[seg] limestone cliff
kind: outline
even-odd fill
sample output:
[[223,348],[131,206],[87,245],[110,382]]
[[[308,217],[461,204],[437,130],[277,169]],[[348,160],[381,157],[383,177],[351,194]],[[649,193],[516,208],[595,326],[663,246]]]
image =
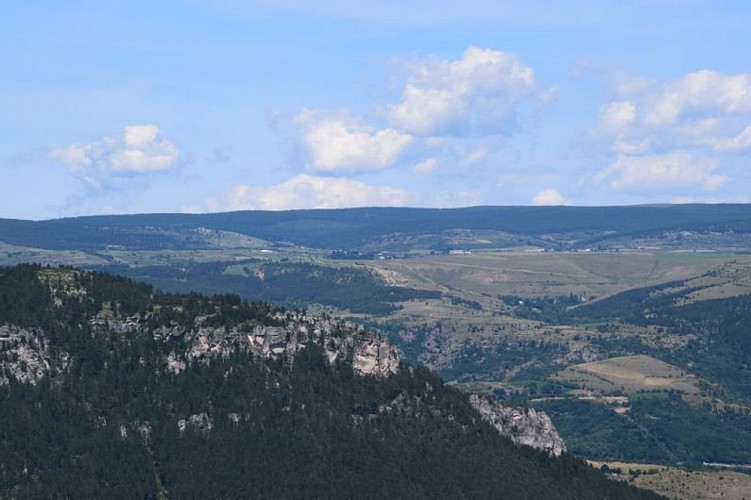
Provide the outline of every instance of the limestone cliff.
[[[296,353],[311,342],[322,346],[329,362],[333,364],[349,360],[357,374],[383,377],[396,372],[400,363],[399,351],[385,338],[365,331],[362,327],[329,319],[298,314],[285,317],[285,326],[261,326],[237,328],[210,327],[203,324],[207,318],[198,318],[190,325],[171,324],[149,329],[145,317],[135,315],[122,319],[105,318],[99,315],[90,318],[89,324],[95,334],[117,334],[126,335],[145,333],[170,346],[170,350],[163,360],[164,370],[178,375],[192,363],[206,364],[216,357],[226,358],[236,350],[243,350],[264,358],[283,358],[288,365],[292,365]],[[6,385],[12,379],[22,383],[35,384],[50,372],[63,372],[68,365],[68,353],[59,353],[53,360],[44,331],[39,328],[22,328],[12,325],[0,325],[0,385]]]
[[60,353],[58,363],[52,359],[46,337],[42,329],[38,328],[21,328],[10,325],[0,325],[0,386],[8,384],[12,379],[22,383],[36,384],[49,372],[54,369],[64,368],[67,361],[67,354]]
[[[147,318],[136,315],[121,319],[103,318],[97,315],[89,320],[93,332],[127,335],[144,332],[170,347],[162,363],[164,371],[178,374],[193,364],[207,364],[216,358],[227,358],[238,349],[263,358],[281,358],[291,367],[298,351],[311,343],[321,345],[330,364],[350,361],[357,374],[383,377],[398,371],[400,362],[399,352],[386,338],[367,332],[360,326],[335,321],[325,317],[312,317],[301,314],[290,314],[284,317],[284,326],[226,327],[206,326],[206,317],[199,317],[190,325],[171,324],[149,329]],[[53,359],[44,332],[38,328],[23,328],[5,325],[0,327],[0,385],[5,385],[12,379],[22,383],[35,384],[51,372],[63,373],[68,363],[68,354],[62,353]],[[547,451],[556,456],[566,451],[566,447],[546,413],[530,409],[505,407],[481,396],[471,395],[470,402],[483,418],[515,443]],[[192,426],[202,432],[209,432],[213,423],[200,413],[179,422],[180,431]],[[239,414],[227,417],[234,421],[240,419]]]
[[492,401],[483,396],[474,394],[470,396],[470,403],[480,414],[484,420],[492,425],[503,435],[511,439],[514,443],[527,446],[546,451],[553,455],[558,456],[567,451],[565,443],[558,433],[548,415],[532,408],[525,408],[507,407]]
[[[234,327],[227,329],[223,327],[206,326],[206,317],[197,318],[192,325],[173,324],[161,326],[150,331],[154,338],[174,346],[164,361],[167,370],[178,374],[191,363],[207,364],[214,358],[227,358],[237,348],[265,358],[282,358],[290,364],[294,362],[295,353],[309,343],[315,343],[323,347],[328,360],[332,364],[350,360],[356,373],[363,375],[386,376],[397,371],[400,363],[399,351],[385,338],[377,334],[366,332],[361,326],[337,321],[324,317],[316,317],[290,313],[278,318],[285,326]],[[90,324],[102,331],[129,333],[145,329],[145,322],[136,315],[123,320],[105,320],[98,317],[92,318]]]

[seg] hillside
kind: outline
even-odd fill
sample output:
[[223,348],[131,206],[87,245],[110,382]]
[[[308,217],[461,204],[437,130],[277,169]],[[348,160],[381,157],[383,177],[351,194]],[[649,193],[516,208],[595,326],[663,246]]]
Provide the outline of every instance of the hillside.
[[467,396],[446,386],[426,369],[403,366],[388,341],[346,323],[240,299],[235,295],[164,294],[138,282],[105,274],[27,265],[0,269],[0,396],[3,408],[0,419],[0,496],[7,497],[284,497],[604,498],[645,498],[651,495],[610,480],[583,462],[564,453],[561,457],[512,444],[474,410]]
[[142,249],[196,249],[222,246],[217,237],[227,233],[255,238],[244,245],[256,245],[264,241],[319,249],[403,252],[418,249],[445,250],[455,248],[538,246],[555,249],[578,248],[622,242],[623,238],[662,237],[667,232],[730,234],[748,234],[751,230],[751,205],[684,205],[605,207],[479,207],[448,209],[406,208],[364,208],[329,210],[249,211],[208,214],[154,214],[81,217],[42,221],[0,220],[0,241],[14,245],[50,249],[74,249],[99,250],[114,246]]
[[426,366],[457,388],[545,411],[574,454],[590,459],[664,465],[707,470],[703,463],[751,464],[751,420],[746,323],[751,281],[749,205],[667,205],[634,207],[479,207],[463,209],[362,209],[84,217],[49,221],[0,221],[0,264],[11,265],[23,262],[73,266],[127,276],[173,294],[238,294],[243,300],[272,302],[305,317],[333,313],[378,332],[398,347],[405,361]]

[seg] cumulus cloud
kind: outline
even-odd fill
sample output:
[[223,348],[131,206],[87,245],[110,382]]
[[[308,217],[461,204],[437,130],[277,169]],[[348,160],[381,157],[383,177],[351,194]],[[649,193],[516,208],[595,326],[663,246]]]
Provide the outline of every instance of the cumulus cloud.
[[542,206],[552,206],[565,205],[569,203],[567,199],[557,190],[552,188],[548,188],[539,192],[532,200],[533,205]]
[[514,124],[516,107],[522,99],[536,93],[542,95],[535,82],[533,70],[513,54],[477,47],[469,47],[461,59],[452,61],[433,59],[419,61],[411,64],[408,80],[402,92],[401,102],[386,109],[386,117],[395,128],[417,136],[466,135],[489,135],[510,132]]
[[377,129],[345,112],[330,114],[319,111],[304,109],[295,119],[295,123],[302,129],[302,141],[309,159],[308,167],[313,171],[330,173],[339,172],[378,170],[391,167],[413,140],[412,136],[398,131],[392,128]]
[[89,183],[95,185],[101,185],[103,181],[121,179],[126,175],[134,175],[167,170],[175,166],[178,159],[178,149],[173,143],[163,136],[157,125],[135,125],[125,127],[121,137],[106,137],[97,142],[86,144],[74,144],[53,150],[52,157],[69,166],[71,171]]
[[667,154],[657,155],[631,156],[620,156],[611,164],[597,173],[594,180],[597,185],[609,179],[611,187],[617,190],[647,192],[671,191],[680,188],[693,188],[697,187],[710,190],[720,186],[726,181],[725,177],[714,173],[716,165],[712,159],[704,158],[694,158],[686,152],[672,152]]
[[524,103],[546,98],[550,93],[536,84],[533,70],[513,54],[479,47],[469,47],[459,59],[418,58],[403,62],[406,73],[400,83],[401,95],[387,104],[374,107],[362,114],[356,114],[348,108],[332,111],[304,108],[292,119],[303,159],[296,167],[312,175],[339,177],[386,170],[393,167],[412,168],[413,172],[423,175],[435,170],[439,164],[446,166],[468,167],[482,163],[490,151],[489,147],[479,147],[475,138],[513,132],[517,125],[517,116]]
[[403,206],[410,200],[409,194],[404,190],[390,187],[369,185],[359,181],[341,178],[322,177],[300,174],[282,183],[267,187],[259,187],[247,185],[238,185],[233,188],[229,200],[231,210],[252,209],[277,210],[312,208],[335,208],[373,206]]

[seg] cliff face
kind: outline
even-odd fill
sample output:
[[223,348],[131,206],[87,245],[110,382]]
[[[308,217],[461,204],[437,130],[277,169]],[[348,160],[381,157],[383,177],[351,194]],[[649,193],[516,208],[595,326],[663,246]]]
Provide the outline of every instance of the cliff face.
[[[194,364],[205,365],[217,358],[228,358],[235,350],[241,350],[263,358],[282,358],[288,366],[292,364],[298,351],[311,343],[321,345],[328,361],[331,365],[349,360],[357,374],[384,377],[399,371],[400,353],[387,339],[365,331],[359,326],[332,321],[326,318],[310,317],[299,314],[286,316],[285,326],[261,326],[238,328],[210,327],[205,325],[207,317],[199,317],[190,325],[171,324],[149,329],[146,318],[136,315],[120,319],[106,319],[97,314],[88,321],[93,333],[101,335],[146,333],[169,348],[160,363],[164,371],[178,374]],[[69,361],[69,354],[61,353],[53,359],[43,330],[36,328],[22,328],[6,325],[0,327],[0,385],[8,384],[11,378],[21,383],[35,384],[51,372],[63,374]],[[548,416],[544,412],[528,409],[506,407],[477,395],[472,395],[469,400],[482,418],[515,443],[547,451],[556,456],[566,452],[566,447]],[[212,427],[199,419],[182,422],[181,431],[190,426],[199,426],[207,433]]]
[[[189,367],[191,363],[208,364],[215,357],[227,358],[236,350],[242,350],[264,358],[282,358],[291,365],[297,352],[311,342],[321,345],[330,364],[351,361],[354,370],[357,374],[384,377],[398,371],[400,360],[399,352],[386,338],[363,331],[362,327],[321,318],[300,315],[288,317],[286,326],[256,326],[252,328],[231,328],[203,326],[204,318],[197,318],[193,325],[186,326],[175,324],[149,329],[144,318],[134,315],[124,319],[105,319],[98,314],[88,321],[93,331],[97,335],[147,333],[172,348],[162,362],[164,370],[177,374]],[[21,383],[35,384],[53,370],[62,372],[67,364],[68,354],[62,353],[53,359],[43,330],[39,328],[22,328],[11,325],[0,325],[0,385],[7,385],[11,378]]]
[[[399,351],[385,338],[364,330],[361,326],[334,320],[325,315],[320,317],[268,308],[255,310],[239,303],[229,308],[206,300],[200,311],[185,315],[159,315],[160,309],[171,307],[181,313],[184,306],[153,304],[129,315],[121,314],[116,301],[105,301],[91,308],[85,282],[75,271],[57,271],[49,283],[67,283],[67,288],[49,286],[57,307],[69,299],[87,312],[76,317],[76,327],[85,338],[104,340],[102,348],[109,342],[142,342],[147,338],[148,351],[139,352],[139,366],[154,366],[157,373],[179,374],[194,367],[211,365],[213,360],[228,360],[233,353],[244,352],[261,359],[282,359],[284,367],[291,367],[301,350],[312,344],[319,346],[329,364],[350,363],[356,374],[382,378],[398,372],[400,363]],[[80,361],[78,352],[67,353],[51,340],[59,339],[60,331],[50,336],[42,328],[29,326],[0,325],[0,387],[13,381],[34,385],[47,376],[67,377],[68,367]],[[546,450],[554,455],[559,455],[567,449],[546,414],[530,409],[507,408],[477,396],[472,396],[471,403],[483,418],[516,443]],[[177,424],[180,432],[193,427],[207,434],[214,425],[213,416],[205,411],[185,415]],[[368,419],[381,412],[400,408],[400,404],[387,403],[368,413]],[[235,424],[246,418],[245,414],[229,411],[226,416]],[[47,323],[54,329],[68,321],[63,313],[55,323]],[[244,316],[233,321],[226,316],[244,308]],[[105,359],[102,368],[114,360]],[[82,283],[77,286],[74,279],[81,279]]]
[[321,344],[330,364],[351,360],[355,372],[362,375],[386,376],[398,370],[400,359],[398,350],[385,338],[364,331],[360,326],[339,323],[323,318],[299,315],[288,318],[286,326],[257,326],[251,329],[205,327],[200,324],[188,329],[177,324],[152,331],[155,337],[166,342],[174,342],[175,348],[166,360],[168,369],[174,373],[180,373],[190,362],[207,363],[214,357],[228,357],[236,348],[267,358],[282,358],[289,363],[293,363],[296,353],[310,343]]
[[0,325],[0,386],[9,384],[11,378],[21,383],[35,384],[45,376],[51,369],[64,367],[68,356],[61,352],[58,365],[51,357],[49,347],[43,331],[38,328],[22,328],[10,325]]
[[523,445],[546,451],[553,455],[558,456],[567,451],[565,443],[558,433],[548,415],[532,408],[522,408],[508,407],[491,401],[486,397],[474,394],[470,396],[470,403],[480,414],[484,420],[494,426],[500,434],[509,438],[516,444]]
[[[146,320],[138,315],[122,319],[105,319],[97,315],[88,320],[94,334],[105,335],[114,333],[124,335],[147,333],[168,347],[168,354],[162,356],[161,364],[163,371],[178,374],[194,364],[205,365],[217,358],[227,358],[237,349],[265,358],[282,358],[288,366],[292,364],[298,351],[312,342],[322,346],[328,362],[332,364],[350,361],[356,374],[385,377],[398,371],[400,360],[399,352],[387,339],[367,332],[358,326],[336,322],[326,318],[298,315],[286,316],[286,326],[256,326],[252,328],[230,328],[205,326],[206,318],[196,318],[192,325],[171,324],[149,329]],[[70,358],[63,352],[53,358],[43,331],[38,328],[22,328],[6,325],[0,327],[0,385],[8,384],[11,378],[21,383],[35,384],[51,372],[63,374]],[[515,443],[547,451],[556,456],[566,452],[566,447],[547,414],[531,409],[505,407],[481,396],[472,395],[469,400],[482,418]],[[204,433],[211,429],[211,422],[197,419],[187,419],[179,425],[181,431],[190,426],[200,427]]]

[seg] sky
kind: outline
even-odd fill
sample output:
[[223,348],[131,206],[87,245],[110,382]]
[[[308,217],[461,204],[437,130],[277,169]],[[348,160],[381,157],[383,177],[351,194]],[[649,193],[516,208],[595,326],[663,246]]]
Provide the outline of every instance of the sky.
[[371,206],[454,207],[484,205],[627,205],[661,203],[751,203],[751,3],[747,1],[643,0],[612,2],[590,0],[338,1],[244,0],[120,1],[4,0],[0,9],[0,218],[41,219],[111,213],[206,212]]

